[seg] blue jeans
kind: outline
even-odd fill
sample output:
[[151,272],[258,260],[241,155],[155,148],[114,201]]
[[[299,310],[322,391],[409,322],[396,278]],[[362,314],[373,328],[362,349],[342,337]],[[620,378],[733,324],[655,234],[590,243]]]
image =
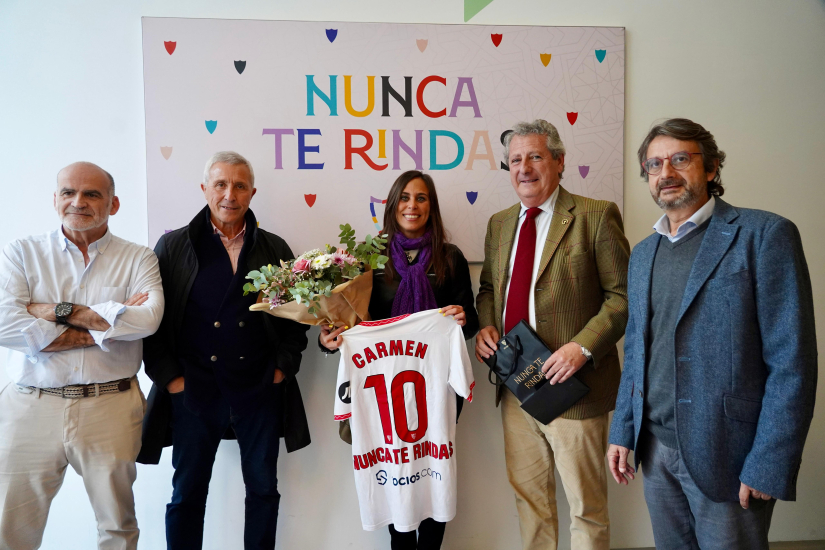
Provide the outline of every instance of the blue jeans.
[[[768,550],[768,533],[775,500],[766,501],[750,498],[748,510],[742,508],[738,501],[717,503],[706,497],[693,482],[682,461],[678,450],[666,447],[650,433],[643,430],[637,446],[644,476],[644,494],[651,518],[656,548],[662,550]],[[713,457],[708,457],[706,468],[713,468]]]
[[229,404],[222,398],[204,408],[197,416],[184,405],[184,392],[171,395],[173,407],[173,495],[166,511],[167,550],[198,550],[202,548],[204,519],[208,489],[215,457],[222,436],[230,425],[236,434],[241,454],[241,468],[246,489],[245,508],[244,544],[246,550],[274,550],[280,495],[277,490],[277,463],[282,422],[283,386],[279,384],[271,387],[271,398],[264,399],[260,407],[240,416],[230,409]]

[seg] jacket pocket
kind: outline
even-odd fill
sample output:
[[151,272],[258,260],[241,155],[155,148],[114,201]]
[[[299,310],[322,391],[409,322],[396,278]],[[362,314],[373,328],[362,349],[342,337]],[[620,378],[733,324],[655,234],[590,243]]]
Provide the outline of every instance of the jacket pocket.
[[734,273],[722,275],[711,279],[707,283],[709,287],[713,287],[718,288],[736,284],[741,284],[750,281],[750,272],[747,268]]
[[575,265],[580,264],[584,262],[588,262],[590,258],[589,250],[583,249],[578,249],[570,252],[569,256],[569,260],[571,264]]
[[760,415],[762,404],[761,400],[757,400],[742,398],[730,395],[723,396],[725,416],[734,420],[751,423],[757,423]]
[[590,278],[595,276],[596,274],[595,264],[588,250],[577,251],[569,256],[569,260],[573,276],[578,279]]

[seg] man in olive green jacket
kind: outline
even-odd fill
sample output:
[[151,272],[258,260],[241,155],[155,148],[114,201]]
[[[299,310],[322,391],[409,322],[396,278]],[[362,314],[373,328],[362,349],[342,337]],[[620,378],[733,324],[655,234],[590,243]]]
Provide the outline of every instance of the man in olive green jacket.
[[482,328],[475,343],[478,359],[493,354],[500,336],[524,318],[554,353],[542,369],[552,385],[576,375],[591,391],[561,416],[544,426],[519,407],[519,402],[509,390],[498,391],[496,402],[501,402],[508,476],[516,494],[523,549],[556,549],[558,536],[554,467],[558,466],[570,507],[572,547],[581,550],[609,550],[609,530],[606,475],[604,459],[607,448],[608,414],[614,407],[621,373],[616,344],[624,333],[628,315],[627,278],[629,247],[617,205],[571,194],[559,185],[564,167],[565,150],[555,126],[543,120],[517,124],[505,140],[505,158],[508,163],[512,184],[521,202],[491,217],[485,240],[485,259],[477,305]]

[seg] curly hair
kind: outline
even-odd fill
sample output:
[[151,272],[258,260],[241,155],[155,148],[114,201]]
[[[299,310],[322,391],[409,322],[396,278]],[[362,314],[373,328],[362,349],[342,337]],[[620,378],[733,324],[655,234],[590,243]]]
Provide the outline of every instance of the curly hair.
[[[639,148],[637,153],[639,161],[642,165],[647,158],[647,151],[652,141],[659,136],[666,136],[682,141],[691,141],[696,142],[702,155],[704,169],[707,174],[716,171],[714,178],[708,182],[708,195],[722,196],[724,192],[721,179],[721,171],[725,161],[726,154],[718,148],[717,144],[712,134],[699,124],[684,118],[671,118],[653,126]],[[649,181],[648,175],[642,167],[641,174],[645,181]]]

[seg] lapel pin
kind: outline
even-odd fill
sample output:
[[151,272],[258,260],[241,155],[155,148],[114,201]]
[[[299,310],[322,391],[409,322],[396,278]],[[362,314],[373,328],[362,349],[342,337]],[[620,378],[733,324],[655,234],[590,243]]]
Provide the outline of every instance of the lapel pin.
[[563,219],[561,223],[563,224],[561,225],[565,225],[569,222],[568,221],[567,219]]

